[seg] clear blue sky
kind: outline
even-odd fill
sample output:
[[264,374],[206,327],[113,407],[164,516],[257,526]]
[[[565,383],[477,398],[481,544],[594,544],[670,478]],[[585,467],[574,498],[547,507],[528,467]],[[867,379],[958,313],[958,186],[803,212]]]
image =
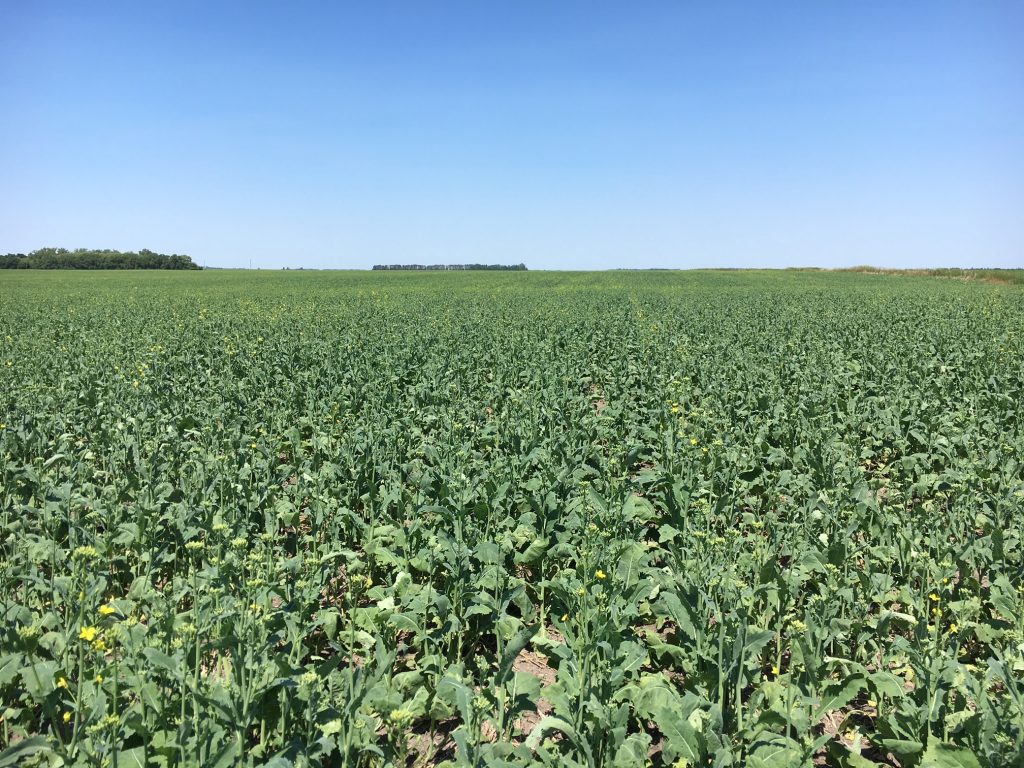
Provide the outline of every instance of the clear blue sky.
[[0,8],[0,252],[29,250],[46,245],[187,253],[208,266],[364,268],[379,262],[525,262],[532,268],[848,265],[1024,267],[1024,4],[1017,2],[418,2],[403,3],[5,2]]

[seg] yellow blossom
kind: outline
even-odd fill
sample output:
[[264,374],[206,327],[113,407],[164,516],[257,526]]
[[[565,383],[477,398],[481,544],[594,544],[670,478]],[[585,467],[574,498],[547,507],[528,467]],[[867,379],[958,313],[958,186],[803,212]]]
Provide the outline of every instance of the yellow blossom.
[[104,616],[108,616],[115,613],[116,609],[112,606],[108,604],[106,604],[99,607],[98,612]]
[[66,678],[60,677],[56,684],[58,688],[67,689],[68,685]]
[[98,628],[91,626],[81,627],[79,635],[79,639],[89,642],[94,641],[98,633]]
[[595,572],[595,577],[599,580],[603,580],[607,578],[607,575],[603,570],[599,569]]
[[69,723],[71,720],[71,714],[69,711],[65,711],[67,712],[64,712],[62,718],[64,723]]

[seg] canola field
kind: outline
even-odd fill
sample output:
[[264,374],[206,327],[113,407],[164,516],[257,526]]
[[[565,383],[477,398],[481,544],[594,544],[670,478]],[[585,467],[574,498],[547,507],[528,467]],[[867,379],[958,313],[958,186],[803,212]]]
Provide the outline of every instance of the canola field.
[[1021,765],[1024,729],[1024,290],[1017,286],[924,277],[808,272],[407,273],[301,272],[91,273],[25,272],[0,275],[0,766],[547,766],[954,767]]

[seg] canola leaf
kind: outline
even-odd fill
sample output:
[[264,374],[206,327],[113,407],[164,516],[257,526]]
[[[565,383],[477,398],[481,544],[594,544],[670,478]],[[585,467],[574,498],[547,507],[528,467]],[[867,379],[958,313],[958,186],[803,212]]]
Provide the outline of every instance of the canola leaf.
[[549,539],[546,537],[541,537],[533,540],[525,551],[516,553],[514,560],[517,564],[528,564],[533,563],[540,559],[548,552],[549,544]]
[[55,690],[55,675],[61,666],[55,661],[44,661],[28,665],[21,669],[21,676],[26,691],[34,698],[38,700],[44,699]]
[[164,671],[175,677],[181,676],[181,664],[179,660],[155,648],[150,647],[143,649],[142,653],[145,657],[152,668]]
[[664,748],[666,756],[669,760],[685,759],[691,765],[697,765],[702,758],[703,748],[701,736],[686,719],[682,718],[678,710],[666,708],[660,708],[654,714],[654,721],[665,738]]
[[819,719],[826,713],[844,708],[851,702],[856,695],[866,687],[867,679],[859,673],[850,676],[845,680],[831,683],[825,687],[821,697],[821,701],[816,710],[815,719]]
[[421,629],[421,624],[416,618],[406,613],[396,611],[390,615],[388,620],[393,627],[401,631],[405,631],[415,633]]
[[981,764],[976,756],[970,749],[942,743],[936,740],[931,740],[921,760],[920,768],[981,768]]
[[500,548],[495,542],[485,541],[477,545],[475,552],[477,560],[482,564],[499,564],[503,562],[503,556]]
[[745,658],[749,658],[755,656],[770,642],[775,638],[775,632],[770,630],[762,630],[755,627],[752,630],[748,629],[745,640],[743,649]]
[[644,768],[648,763],[648,752],[650,748],[651,738],[647,733],[632,733],[626,737],[616,750],[612,762],[612,768]]
[[869,679],[872,686],[877,693],[892,698],[901,698],[904,694],[904,687],[903,682],[892,673],[886,670],[880,670],[870,674]]
[[636,519],[642,521],[646,521],[655,517],[655,510],[651,503],[645,498],[632,493],[626,500],[623,505],[621,514],[625,520],[629,520]]
[[21,765],[30,757],[37,756],[52,752],[47,739],[41,735],[36,735],[7,746],[0,754],[0,768],[9,768]]
[[146,768],[146,749],[140,746],[125,750],[118,751],[116,758],[116,765],[120,768]]
[[755,744],[747,758],[746,767],[751,768],[803,768],[804,764],[803,752],[800,745],[782,736],[771,737],[769,741]]
[[236,738],[230,738],[223,744],[219,748],[210,760],[210,768],[228,768],[236,763],[238,754],[238,744]]
[[535,624],[519,630],[507,644],[497,669],[494,680],[496,684],[502,684],[509,679],[516,658],[527,646],[540,629],[540,624]]
[[5,685],[11,682],[17,675],[24,661],[22,655],[17,653],[0,656],[0,685]]
[[920,741],[909,739],[887,738],[879,738],[876,742],[884,748],[892,752],[898,756],[911,757],[920,753],[924,749],[924,745]]
[[337,609],[331,608],[327,609],[322,609],[317,612],[317,620],[323,628],[325,636],[331,640],[335,639],[337,635],[337,628],[340,615]]
[[616,695],[629,702],[634,710],[642,716],[652,718],[654,713],[662,708],[671,709],[678,709],[681,704],[681,700],[679,694],[663,674],[656,674],[649,673],[641,675],[637,682],[624,686]]
[[529,733],[526,740],[526,744],[532,748],[535,749],[544,735],[553,731],[561,733],[573,742],[578,742],[579,738],[578,734],[574,727],[564,719],[551,715],[547,715],[540,720]]

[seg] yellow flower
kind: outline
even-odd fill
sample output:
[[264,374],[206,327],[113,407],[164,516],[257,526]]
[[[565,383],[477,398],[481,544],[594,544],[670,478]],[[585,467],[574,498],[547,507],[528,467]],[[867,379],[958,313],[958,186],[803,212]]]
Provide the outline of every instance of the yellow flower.
[[103,674],[97,674],[94,679],[94,683],[98,684],[102,683],[104,679],[102,675]]
[[62,718],[64,723],[69,723],[71,720],[71,714],[69,711],[65,711],[67,712],[64,712]]
[[780,675],[780,670],[779,666],[775,665],[773,665],[771,669],[772,674],[776,676]]
[[603,580],[607,578],[607,575],[603,570],[599,569],[595,572],[595,577],[599,580]]
[[106,604],[99,607],[98,612],[104,616],[108,616],[115,613],[116,609],[112,606],[108,604]]
[[690,443],[692,446],[696,446],[698,444],[699,440],[695,437],[694,437],[690,439]]
[[78,638],[87,642],[92,642],[96,637],[98,633],[98,628],[91,626],[86,626],[81,629]]
[[929,599],[934,602],[939,602],[941,599],[939,595],[933,592],[929,595]]
[[58,688],[67,689],[68,687],[68,682],[64,677],[60,677],[56,684]]
[[568,621],[569,615],[566,613],[561,616],[561,621],[564,622]]
[[956,623],[951,623],[949,628],[948,631],[949,634],[954,634],[958,631],[958,627]]

